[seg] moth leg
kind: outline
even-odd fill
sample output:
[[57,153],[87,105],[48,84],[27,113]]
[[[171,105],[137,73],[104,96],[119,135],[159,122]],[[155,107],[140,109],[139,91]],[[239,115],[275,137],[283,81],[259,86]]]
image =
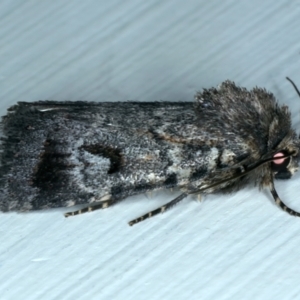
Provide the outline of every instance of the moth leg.
[[139,217],[129,222],[130,227],[131,226],[144,220],[154,216],[160,213],[162,213],[168,209],[172,207],[186,197],[188,195],[185,193],[183,193],[176,198],[162,206]]
[[291,215],[295,216],[300,217],[300,213],[295,211],[284,204],[280,198],[279,197],[275,189],[274,184],[275,183],[271,182],[270,190],[272,195],[274,199],[276,204],[282,209]]
[[110,200],[103,201],[98,204],[93,205],[89,206],[83,208],[72,212],[68,212],[63,215],[66,217],[73,216],[88,212],[91,212],[95,210],[102,209],[106,208],[118,202],[112,199]]
[[199,194],[197,194],[197,200],[198,202],[202,202],[202,196],[199,192]]

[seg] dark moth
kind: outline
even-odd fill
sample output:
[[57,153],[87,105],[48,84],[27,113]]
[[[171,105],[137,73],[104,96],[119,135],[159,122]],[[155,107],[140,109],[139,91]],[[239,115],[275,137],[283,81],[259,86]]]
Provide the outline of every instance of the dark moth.
[[274,178],[289,179],[298,168],[300,140],[291,126],[290,114],[287,107],[279,105],[272,94],[261,88],[255,88],[250,91],[236,86],[233,82],[226,81],[217,88],[206,89],[196,94],[194,102],[103,102],[99,103],[42,101],[31,103],[21,102],[10,108],[1,123],[0,210],[4,212],[11,211],[27,211],[84,204],[85,208],[65,215],[68,216],[107,207],[129,196],[163,188],[179,187],[183,192],[180,196],[159,208],[128,223],[132,225],[165,210],[177,203],[189,194],[226,193],[238,190],[250,183],[269,189],[276,203],[291,215],[300,216],[300,214],[287,207],[279,198],[274,187]]

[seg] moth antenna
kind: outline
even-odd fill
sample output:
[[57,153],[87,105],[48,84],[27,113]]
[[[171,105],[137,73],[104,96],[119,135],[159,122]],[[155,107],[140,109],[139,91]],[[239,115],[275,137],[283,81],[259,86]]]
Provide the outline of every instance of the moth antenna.
[[298,95],[300,98],[300,92],[297,87],[295,83],[288,77],[285,78],[292,84]]
[[130,227],[131,226],[144,220],[154,216],[160,213],[162,213],[175,205],[185,198],[188,194],[184,193],[183,193],[176,198],[160,207],[145,214],[129,222]]
[[[163,212],[172,207],[183,199],[190,194],[200,193],[201,192],[219,185],[226,182],[236,179],[245,175],[251,172],[258,167],[266,163],[274,160],[273,155],[272,157],[261,160],[251,166],[246,170],[229,178],[225,179],[203,188],[190,191],[188,193],[184,193],[179,196],[171,201],[160,207],[154,210],[149,212],[144,215],[129,222],[130,227],[131,226],[144,220]],[[278,199],[281,207],[286,207],[286,211],[290,213],[292,212],[297,214],[299,213],[295,212],[284,205],[284,204],[279,198],[273,184],[273,188],[271,190],[273,196],[274,196],[275,202],[277,198]],[[278,159],[282,158],[286,158],[294,154],[294,152],[293,152],[289,154],[283,154],[282,156],[278,157]],[[274,195],[277,195],[275,199]]]
[[100,209],[104,209],[114,204],[119,201],[117,201],[112,199],[110,200],[102,201],[99,203],[92,205],[90,205],[81,209],[74,211],[65,213],[64,216],[67,217],[73,216],[81,214],[88,212],[92,212],[92,211]]
[[291,215],[294,216],[300,217],[300,213],[295,211],[287,206],[283,202],[279,197],[276,190],[274,185],[273,180],[272,180],[270,188],[271,193],[274,199],[276,204],[282,209]]
[[[192,190],[187,193],[183,193],[174,199],[160,207],[141,216],[129,222],[130,227],[131,226],[144,220],[154,216],[160,213],[162,213],[169,209],[178,203],[190,194],[200,193],[206,190],[227,182],[241,177],[251,172],[258,167],[266,163],[274,160],[273,156],[268,158],[261,160],[254,164],[244,171],[229,178],[220,181],[213,184],[200,189]],[[91,212],[95,210],[102,209],[106,208],[120,201],[120,199],[112,199],[110,200],[104,201],[97,204],[91,205],[87,207],[80,209],[76,211],[65,213],[65,217],[73,216],[87,212]],[[300,214],[292,210],[285,205],[279,198],[273,185],[272,184],[271,192],[275,200],[275,201],[281,208],[286,207],[286,211],[293,215],[300,216]],[[286,158],[294,154],[293,152],[289,154],[285,154],[275,159]],[[276,201],[279,201],[278,204]]]

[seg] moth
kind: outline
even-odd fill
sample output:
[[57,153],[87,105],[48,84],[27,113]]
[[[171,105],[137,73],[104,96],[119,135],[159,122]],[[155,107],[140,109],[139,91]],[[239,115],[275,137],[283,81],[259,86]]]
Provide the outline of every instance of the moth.
[[[194,102],[111,102],[91,103],[82,101],[76,102],[41,101],[31,103],[21,102],[11,107],[1,121],[0,170],[0,208],[1,212],[18,211],[28,211],[79,205],[85,205],[82,209],[64,214],[66,217],[107,207],[133,195],[164,188],[180,188],[182,195],[156,209],[128,223],[132,225],[153,216],[170,208],[190,194],[228,193],[236,191],[250,183],[269,189],[276,203],[289,214],[296,216],[300,214],[285,205],[280,199],[274,187],[274,179],[289,179],[298,168],[300,142],[299,138],[291,127],[291,117],[287,107],[278,104],[273,94],[261,88],[247,89],[236,86],[234,82],[226,81],[217,88],[206,89],[196,94]],[[291,80],[298,94],[298,89]]]

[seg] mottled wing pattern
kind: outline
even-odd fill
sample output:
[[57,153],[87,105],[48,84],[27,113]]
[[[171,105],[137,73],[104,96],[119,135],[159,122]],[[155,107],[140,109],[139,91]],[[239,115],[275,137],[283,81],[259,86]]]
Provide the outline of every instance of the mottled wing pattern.
[[[129,196],[160,188],[179,187],[188,193],[225,179],[234,176],[262,158],[273,153],[285,140],[287,135],[293,139],[295,134],[290,128],[290,118],[287,109],[278,106],[273,96],[262,89],[255,89],[251,92],[237,87],[231,82],[225,82],[217,89],[206,90],[197,94],[195,102],[155,102],[151,103],[135,102],[105,102],[101,103],[44,101],[32,103],[21,102],[11,108],[1,123],[3,136],[1,146],[0,187],[0,211],[18,210],[22,211],[85,204],[105,203],[109,201],[116,202]],[[225,183],[205,192],[231,191],[240,187],[249,181],[260,182],[260,171]]]
[[[128,196],[163,187],[188,187],[191,182],[203,178],[211,168],[222,167],[226,162],[227,153],[224,149],[224,139],[215,140],[212,145],[206,132],[196,125],[198,117],[195,113],[193,103],[171,102],[138,103],[134,102],[110,103],[63,102],[46,101],[48,102],[20,103],[10,109],[9,113],[2,121],[3,134],[0,176],[1,198],[1,210],[28,210],[66,206],[83,203],[90,203],[112,199],[122,199]],[[240,149],[238,155],[244,155]]]

